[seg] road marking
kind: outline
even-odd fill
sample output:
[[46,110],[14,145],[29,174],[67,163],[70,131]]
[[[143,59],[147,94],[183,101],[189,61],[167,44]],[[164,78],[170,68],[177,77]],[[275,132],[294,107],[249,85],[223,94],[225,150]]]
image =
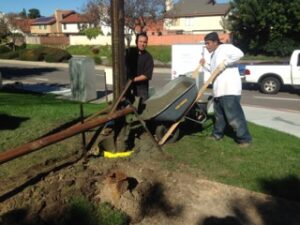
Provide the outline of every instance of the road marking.
[[34,80],[43,81],[49,81],[49,79],[45,78],[34,78]]
[[288,98],[274,97],[265,97],[257,96],[253,96],[253,98],[260,99],[275,100],[280,100],[295,101],[300,101],[300,98],[295,99],[297,98]]

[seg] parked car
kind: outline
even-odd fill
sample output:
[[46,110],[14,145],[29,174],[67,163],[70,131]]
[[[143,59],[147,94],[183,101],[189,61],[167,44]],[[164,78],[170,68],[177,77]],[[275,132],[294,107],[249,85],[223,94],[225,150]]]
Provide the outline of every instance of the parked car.
[[271,94],[275,94],[279,92],[283,85],[290,85],[295,88],[300,88],[300,50],[294,50],[292,54],[288,65],[276,65],[278,64],[270,65],[272,64],[266,65],[248,65],[240,66],[239,69],[244,71],[244,82],[258,84],[259,88],[262,93]]

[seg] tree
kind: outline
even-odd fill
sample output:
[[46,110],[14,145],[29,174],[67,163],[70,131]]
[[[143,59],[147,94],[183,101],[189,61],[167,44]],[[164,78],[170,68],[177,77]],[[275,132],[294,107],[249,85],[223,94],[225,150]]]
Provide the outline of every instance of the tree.
[[28,18],[33,19],[35,19],[41,17],[40,12],[38,9],[34,8],[30,9],[28,11]]
[[27,14],[25,9],[23,7],[23,9],[19,14],[20,17],[24,19],[27,18]]
[[[127,41],[127,45],[130,45],[131,37],[132,34],[136,34],[138,32],[146,31],[145,29],[147,21],[147,18],[151,18],[153,20],[160,18],[165,10],[165,0],[126,0],[124,8],[125,14],[125,37]],[[110,6],[110,0],[89,0],[87,5],[84,11],[88,14],[94,15],[95,20],[99,21],[100,24],[107,25],[111,25],[110,16],[111,11]],[[96,14],[95,8],[99,11]],[[137,32],[136,27],[140,28]]]
[[18,32],[20,28],[19,27],[19,23],[18,25],[17,19],[19,18],[18,14],[12,13],[10,13],[5,15],[5,19],[7,24],[8,31],[7,32],[7,37],[9,37],[11,42],[10,44],[14,52],[16,49],[16,44],[15,44],[18,37],[20,37],[20,33]]
[[103,34],[100,28],[98,27],[92,27],[94,28],[89,28],[85,29],[80,33],[82,33],[87,36],[88,39],[90,40],[94,38],[95,39],[101,34]]
[[293,49],[300,46],[300,0],[233,0],[231,3],[231,12],[228,18],[229,25],[233,35],[233,42],[242,48],[245,52],[256,55],[259,54],[276,55],[285,56],[290,54]]
[[9,31],[6,19],[3,17],[1,17],[0,20],[0,43],[4,40],[2,39],[6,39],[7,35],[8,37]]
[[102,12],[101,14],[100,10],[101,10],[98,4],[97,0],[90,0],[86,5],[84,9],[85,13],[85,16],[89,22],[93,23],[94,27],[98,27],[100,24]]

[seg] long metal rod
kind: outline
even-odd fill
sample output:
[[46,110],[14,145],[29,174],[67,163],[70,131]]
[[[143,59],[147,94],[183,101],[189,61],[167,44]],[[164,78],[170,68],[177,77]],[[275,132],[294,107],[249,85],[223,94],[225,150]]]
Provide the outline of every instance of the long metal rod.
[[44,137],[35,141],[31,142],[10,150],[0,153],[0,164],[29,153],[58,142],[87,130],[97,127],[107,122],[124,116],[128,114],[133,112],[133,110],[130,106],[121,110],[115,112],[106,116],[107,117],[98,118],[91,120],[79,125],[77,124],[60,132]]

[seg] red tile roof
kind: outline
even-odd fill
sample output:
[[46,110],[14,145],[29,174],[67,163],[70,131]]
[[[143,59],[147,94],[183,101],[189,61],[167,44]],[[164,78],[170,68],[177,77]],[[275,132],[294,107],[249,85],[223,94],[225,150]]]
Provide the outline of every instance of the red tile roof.
[[85,16],[75,13],[76,14],[72,14],[64,18],[61,22],[62,23],[83,23],[81,22],[85,23],[89,21],[88,20]]

